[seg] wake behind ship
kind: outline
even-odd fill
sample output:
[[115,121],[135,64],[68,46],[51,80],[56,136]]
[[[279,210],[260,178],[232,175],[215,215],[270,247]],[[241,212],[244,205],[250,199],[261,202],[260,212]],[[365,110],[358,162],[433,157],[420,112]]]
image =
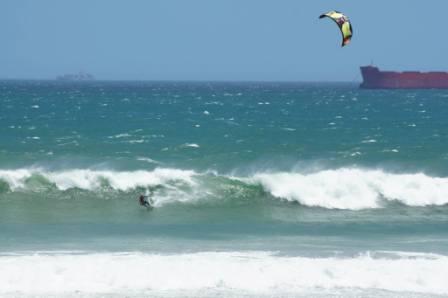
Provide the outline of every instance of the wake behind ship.
[[364,66],[360,68],[363,78],[363,82],[361,83],[360,88],[367,89],[448,89],[448,72],[429,72],[407,71],[403,72],[387,71],[380,71],[379,67],[371,66]]

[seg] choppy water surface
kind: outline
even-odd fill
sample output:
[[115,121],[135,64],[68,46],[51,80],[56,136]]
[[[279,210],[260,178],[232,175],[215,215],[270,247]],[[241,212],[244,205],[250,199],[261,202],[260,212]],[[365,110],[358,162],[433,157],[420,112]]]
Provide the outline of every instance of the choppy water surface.
[[[448,92],[440,90],[365,91],[352,85],[273,83],[174,83],[113,82],[72,83],[3,81],[0,87],[0,294],[7,297],[59,297],[174,296],[301,297],[314,296],[421,297],[448,295],[447,275],[448,271],[448,116]],[[148,211],[138,205],[137,198],[140,193],[152,194],[155,209]]]

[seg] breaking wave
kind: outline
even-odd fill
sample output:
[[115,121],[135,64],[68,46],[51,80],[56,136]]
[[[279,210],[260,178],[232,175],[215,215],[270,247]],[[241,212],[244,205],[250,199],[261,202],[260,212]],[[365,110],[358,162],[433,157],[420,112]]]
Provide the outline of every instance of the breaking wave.
[[18,170],[0,170],[0,179],[7,183],[12,191],[26,188],[31,185],[34,178],[34,182],[40,179],[42,183],[46,182],[53,185],[60,190],[64,191],[73,188],[77,188],[85,190],[94,190],[107,187],[117,190],[126,191],[140,187],[147,187],[166,184],[170,182],[174,182],[179,181],[193,186],[194,182],[192,178],[195,173],[190,171],[171,169],[156,169],[153,171],[137,171],[127,172],[105,171],[99,171],[87,169],[78,169],[55,172],[47,171],[40,169],[20,169]]
[[123,293],[123,297],[133,293],[145,293],[149,296],[154,292],[177,293],[181,296],[200,291],[207,291],[211,294],[221,291],[266,295],[286,292],[292,295],[314,289],[327,290],[355,289],[392,291],[396,293],[420,293],[448,295],[448,285],[445,280],[448,273],[448,257],[439,255],[397,256],[393,258],[383,257],[373,257],[369,254],[351,258],[313,258],[278,256],[269,252],[205,252],[197,253],[167,255],[136,253],[52,254],[17,255],[5,255],[0,257],[0,294],[46,295]]
[[300,203],[304,206],[337,209],[357,210],[383,207],[385,202],[393,201],[409,206],[440,206],[448,204],[448,178],[440,177],[432,177],[422,173],[400,174],[376,170],[345,168],[308,173],[286,172],[268,173],[264,172],[242,177],[216,174],[208,172],[200,173],[190,170],[160,168],[150,171],[141,170],[133,171],[122,171],[79,169],[52,171],[36,168],[27,169],[0,170],[0,193],[28,192],[41,193],[52,191],[67,191],[75,189],[91,192],[150,192],[159,197],[159,202],[163,202],[166,197],[174,198],[175,201],[189,202],[204,199],[247,200],[256,197],[262,197]]
[[448,178],[431,177],[421,173],[413,174],[395,174],[377,170],[343,169],[327,170],[309,174],[291,173],[256,174],[249,181],[260,183],[273,196],[291,201],[295,201],[307,206],[314,206],[318,207],[356,210],[370,208],[379,208],[384,200],[389,201],[393,200],[409,206],[417,206],[444,205],[448,203]]

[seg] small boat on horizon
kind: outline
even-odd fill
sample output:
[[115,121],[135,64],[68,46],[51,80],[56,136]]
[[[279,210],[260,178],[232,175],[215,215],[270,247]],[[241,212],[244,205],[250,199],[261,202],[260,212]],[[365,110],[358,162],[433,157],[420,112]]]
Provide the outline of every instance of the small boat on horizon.
[[56,77],[57,80],[62,81],[91,81],[95,79],[94,76],[88,73],[79,71],[81,72],[77,73],[78,74],[67,74],[61,75]]

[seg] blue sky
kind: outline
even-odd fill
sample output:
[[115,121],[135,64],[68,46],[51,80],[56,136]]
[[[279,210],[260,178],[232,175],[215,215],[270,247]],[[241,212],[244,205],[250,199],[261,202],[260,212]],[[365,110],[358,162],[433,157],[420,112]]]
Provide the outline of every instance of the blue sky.
[[[59,74],[83,71],[91,72],[99,79],[160,80],[216,80],[315,81],[361,81],[358,66],[373,62],[382,68],[390,70],[448,70],[448,44],[446,15],[448,0],[374,0],[348,0],[342,1],[320,0],[306,1],[296,0],[60,0],[0,0],[0,78],[53,78]],[[340,48],[341,38],[337,26],[327,19],[319,20],[319,14],[334,9],[343,11],[351,18],[354,29],[353,43],[344,48]]]

